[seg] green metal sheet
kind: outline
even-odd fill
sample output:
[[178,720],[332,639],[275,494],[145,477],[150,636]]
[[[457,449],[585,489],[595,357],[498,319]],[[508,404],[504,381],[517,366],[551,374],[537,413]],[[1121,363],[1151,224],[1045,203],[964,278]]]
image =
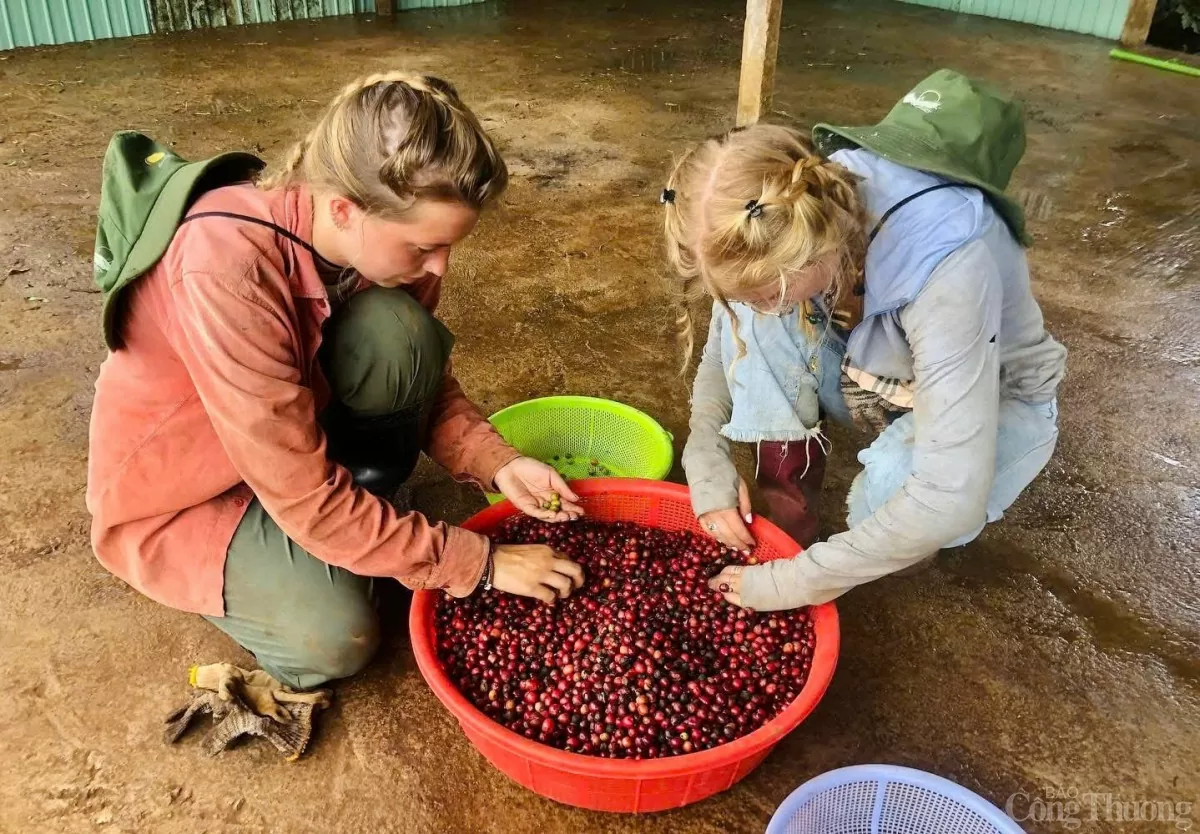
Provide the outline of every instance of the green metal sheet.
[[1055,29],[1079,32],[1113,40],[1119,39],[1130,0],[903,0],[907,2],[958,12],[1019,21]]
[[[337,15],[375,13],[375,0],[0,0],[0,50],[17,47],[53,44],[221,26],[319,18]],[[398,10],[469,5],[484,0],[393,0]]]
[[374,11],[374,0],[149,0],[153,27],[159,32],[187,30],[220,26],[308,19]]
[[469,5],[486,1],[484,0],[397,0],[396,7],[399,10],[407,10],[451,7]]
[[56,44],[105,38],[147,34],[152,31],[147,0],[0,0],[0,50],[17,47]]
[[[152,13],[152,20],[156,31],[174,31],[219,26],[321,18],[335,15],[375,13],[375,0],[148,0]],[[394,0],[397,9],[424,8],[439,6],[456,6],[483,0]]]

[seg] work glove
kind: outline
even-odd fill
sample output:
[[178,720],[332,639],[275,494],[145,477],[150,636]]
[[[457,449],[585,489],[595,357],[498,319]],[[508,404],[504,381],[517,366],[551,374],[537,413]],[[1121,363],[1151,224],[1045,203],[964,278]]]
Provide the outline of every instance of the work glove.
[[213,717],[214,726],[202,741],[202,748],[208,755],[213,756],[225,750],[238,738],[249,735],[265,738],[291,761],[298,759],[304,751],[311,737],[315,705],[310,703],[288,704],[285,708],[289,714],[289,723],[282,724],[273,719],[255,713],[238,699],[223,701],[217,693],[206,690],[195,690],[188,704],[170,714],[166,719],[164,735],[166,743],[173,743],[183,735],[196,715],[207,713]]
[[310,692],[296,692],[278,681],[263,670],[248,671],[229,664],[220,663],[192,667],[189,671],[189,684],[195,688],[213,691],[224,701],[239,700],[257,714],[282,723],[290,723],[293,715],[283,706],[287,704],[309,704],[319,708],[328,707],[331,697],[329,690],[317,690]]
[[880,434],[896,419],[907,411],[894,405],[875,392],[862,388],[842,369],[840,383],[843,399],[853,422],[858,429],[869,434]]
[[167,716],[164,736],[166,743],[173,743],[181,737],[197,715],[208,713],[216,724],[201,743],[207,755],[214,755],[226,749],[238,738],[249,734],[265,738],[290,760],[298,760],[311,738],[314,712],[330,705],[331,693],[327,690],[296,692],[283,685],[262,670],[247,671],[228,664],[213,664],[189,669],[189,683],[194,687],[189,702]]

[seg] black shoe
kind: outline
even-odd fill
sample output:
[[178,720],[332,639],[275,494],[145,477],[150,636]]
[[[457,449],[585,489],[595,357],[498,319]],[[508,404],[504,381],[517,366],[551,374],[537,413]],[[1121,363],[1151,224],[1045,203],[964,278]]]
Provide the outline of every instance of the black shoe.
[[419,409],[407,409],[387,415],[364,417],[353,414],[342,404],[334,403],[321,415],[321,422],[327,436],[329,458],[343,465],[350,471],[355,484],[379,497],[387,499],[410,477],[419,458],[421,447]]
[[399,467],[390,468],[369,466],[348,467],[354,483],[358,486],[379,497],[389,499],[407,479],[412,471],[405,472]]

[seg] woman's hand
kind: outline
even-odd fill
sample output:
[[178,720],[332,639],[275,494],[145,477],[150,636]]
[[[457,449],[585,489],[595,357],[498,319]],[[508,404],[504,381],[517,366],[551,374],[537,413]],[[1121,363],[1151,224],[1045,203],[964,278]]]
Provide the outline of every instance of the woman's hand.
[[703,531],[728,547],[747,553],[757,545],[747,526],[753,519],[748,488],[744,480],[739,479],[738,500],[738,507],[722,510],[716,510],[705,513],[698,517],[698,521]]
[[511,594],[536,598],[551,605],[558,599],[568,597],[572,591],[582,586],[584,574],[580,565],[561,556],[548,546],[532,544],[497,545],[493,554],[493,587]]
[[[547,464],[530,457],[519,457],[502,467],[497,473],[494,480],[498,490],[520,510],[530,516],[549,522],[561,522],[578,519],[584,514],[582,508],[576,503],[579,499],[556,470]],[[560,497],[561,509],[544,509],[555,494]]]

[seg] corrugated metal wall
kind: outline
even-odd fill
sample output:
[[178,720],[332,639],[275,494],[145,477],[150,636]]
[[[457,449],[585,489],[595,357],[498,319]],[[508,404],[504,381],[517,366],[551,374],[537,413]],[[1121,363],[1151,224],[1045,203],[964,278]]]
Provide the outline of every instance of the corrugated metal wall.
[[1119,38],[1131,0],[903,0],[911,3],[959,12],[1013,20],[1056,29],[1079,32],[1114,40]]
[[160,32],[233,25],[317,18],[337,15],[370,12],[374,11],[374,0],[149,0],[153,29]]
[[[317,18],[336,15],[375,12],[375,0],[0,0],[0,50],[23,46],[31,46],[222,26]],[[393,0],[398,10],[466,5],[484,0]]]
[[476,4],[477,3],[486,2],[486,0],[396,0],[396,8],[399,10],[409,10],[452,7]]
[[146,0],[0,0],[0,49],[47,44],[146,34],[152,30]]

